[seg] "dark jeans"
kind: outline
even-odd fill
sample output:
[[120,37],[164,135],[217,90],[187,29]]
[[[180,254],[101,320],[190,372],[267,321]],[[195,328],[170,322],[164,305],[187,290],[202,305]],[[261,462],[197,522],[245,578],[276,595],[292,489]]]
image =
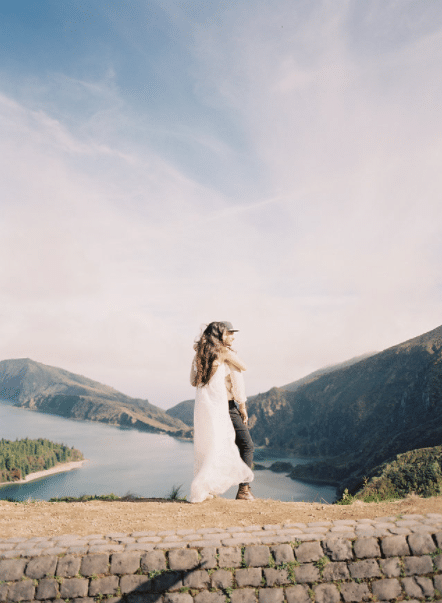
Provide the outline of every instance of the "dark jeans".
[[[249,431],[247,425],[244,424],[236,404],[233,400],[229,400],[229,412],[236,434],[235,442],[239,450],[241,458],[251,469],[253,462],[254,445]],[[249,484],[240,484],[244,486]]]

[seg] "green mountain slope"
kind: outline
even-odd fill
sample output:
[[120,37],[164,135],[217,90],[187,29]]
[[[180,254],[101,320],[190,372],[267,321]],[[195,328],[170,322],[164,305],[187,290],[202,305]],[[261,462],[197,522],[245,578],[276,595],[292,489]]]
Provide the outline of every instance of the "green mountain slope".
[[400,454],[372,470],[367,477],[363,487],[356,493],[355,498],[368,501],[373,500],[383,500],[391,498],[402,498],[410,492],[426,497],[442,494],[442,446],[413,450]]
[[169,416],[179,419],[187,425],[193,427],[194,423],[194,411],[195,399],[187,400],[180,403],[165,411]]
[[361,486],[365,474],[394,455],[413,449],[438,445],[442,440],[442,326],[430,332],[376,354],[351,365],[320,376],[292,392],[276,388],[255,397],[249,404],[249,415],[251,431],[255,444],[280,449],[287,449],[299,455],[323,457],[317,465],[295,467],[291,475],[296,478],[330,481],[355,491]]
[[29,359],[13,359],[0,361],[0,399],[11,401],[17,406],[74,419],[96,421],[154,432],[167,433],[178,437],[192,438],[191,429],[181,421],[172,417],[146,400],[132,398],[123,394],[112,388],[82,376],[74,374],[62,369],[45,365]]

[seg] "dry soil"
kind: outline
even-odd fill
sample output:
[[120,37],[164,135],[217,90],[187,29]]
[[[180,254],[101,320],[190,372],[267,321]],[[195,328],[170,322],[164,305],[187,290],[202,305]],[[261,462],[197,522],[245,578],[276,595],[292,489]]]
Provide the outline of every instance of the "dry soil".
[[214,527],[278,524],[293,522],[311,522],[344,519],[376,518],[406,514],[442,513],[442,497],[422,498],[412,495],[405,499],[391,502],[375,503],[356,502],[346,506],[316,503],[282,502],[269,499],[261,499],[251,502],[217,498],[199,504],[165,501],[159,499],[124,502],[118,501],[112,502],[98,501],[66,503],[62,502],[28,502],[20,503],[0,501],[0,538],[19,537],[50,536],[66,534],[87,535],[91,534],[130,533],[135,531]]

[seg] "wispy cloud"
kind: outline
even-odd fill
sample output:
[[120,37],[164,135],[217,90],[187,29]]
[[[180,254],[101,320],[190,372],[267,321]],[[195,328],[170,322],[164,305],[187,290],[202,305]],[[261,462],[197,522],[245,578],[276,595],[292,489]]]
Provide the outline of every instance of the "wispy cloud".
[[[141,33],[153,23],[126,14],[122,26],[108,17],[118,35],[101,38],[110,46],[95,53],[100,69],[69,69],[37,74],[31,80],[7,72],[8,89],[0,95],[2,208],[0,251],[2,358],[27,356],[96,378],[126,392],[168,406],[193,395],[187,379],[193,340],[201,323],[227,318],[239,327],[238,348],[248,363],[247,382],[249,394],[287,383],[314,369],[368,351],[381,349],[436,326],[440,320],[440,244],[442,219],[440,161],[442,155],[440,62],[442,51],[442,25],[433,6],[391,2],[260,2],[252,6],[242,2],[220,3],[215,13],[202,4],[192,12],[179,2],[158,3],[159,33],[173,35],[173,48],[153,47]],[[168,73],[154,72],[153,59],[146,65],[146,78],[123,72],[122,65],[153,52]],[[152,81],[164,83],[164,107],[158,100],[158,89],[149,98],[135,92]],[[134,44],[126,42],[133,23]],[[135,15],[144,14],[140,3]]]

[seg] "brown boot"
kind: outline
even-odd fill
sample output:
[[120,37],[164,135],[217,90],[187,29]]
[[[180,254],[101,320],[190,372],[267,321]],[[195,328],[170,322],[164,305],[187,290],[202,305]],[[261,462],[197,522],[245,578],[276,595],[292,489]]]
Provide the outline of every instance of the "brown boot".
[[236,497],[237,500],[246,500],[251,501],[255,500],[255,498],[252,493],[248,484],[240,484],[239,487]]

